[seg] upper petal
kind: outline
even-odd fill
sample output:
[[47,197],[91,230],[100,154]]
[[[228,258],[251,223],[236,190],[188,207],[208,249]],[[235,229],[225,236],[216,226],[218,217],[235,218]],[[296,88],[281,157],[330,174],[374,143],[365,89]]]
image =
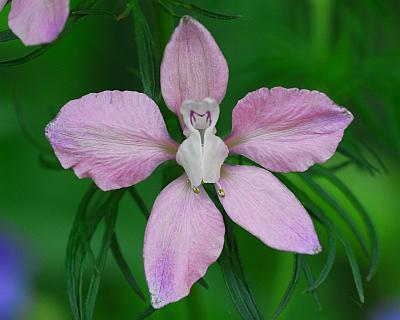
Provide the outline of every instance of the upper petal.
[[175,142],[170,139],[161,114],[156,104],[147,96],[137,92],[107,91],[95,94],[89,94],[77,100],[73,100],[64,106],[55,120],[46,127],[46,135],[51,143],[58,158],[64,168],[73,168],[78,177],[91,177],[102,190],[109,190],[130,186],[148,177],[157,166],[168,159],[174,159],[177,146]]
[[204,276],[209,265],[216,261],[223,248],[225,230],[222,216],[201,186],[199,195],[193,192],[185,174],[171,183],[160,193],[155,202],[146,228],[144,246],[145,272],[153,307],[160,308],[167,304],[177,301],[188,295],[191,287],[197,280]]
[[264,169],[250,166],[232,166],[224,165],[219,183],[225,194],[220,200],[227,213],[232,220],[257,237],[266,244],[276,249],[306,254],[317,254],[321,249],[312,221],[305,209],[293,194],[276,178],[270,173]]
[[22,41],[26,45],[35,45],[49,43],[56,39],[63,29],[69,14],[69,0],[14,0],[11,2],[12,6],[9,18],[9,25],[11,29]]
[[324,162],[332,156],[341,140],[345,129],[353,119],[352,113],[338,106],[324,94],[316,91],[289,89],[278,87],[271,89],[263,88],[250,93],[237,104],[233,111],[233,127],[231,135],[225,140],[232,153],[242,154],[260,164],[269,170],[282,172],[297,171],[304,171],[314,164]]
[[200,101],[207,97],[214,98],[219,104],[225,95],[228,79],[228,67],[225,59],[213,37],[205,27],[191,17],[186,16],[181,19],[179,26],[175,30],[170,41],[167,45],[165,49],[160,71],[162,94],[167,105],[172,111],[178,114],[183,100],[189,100]]

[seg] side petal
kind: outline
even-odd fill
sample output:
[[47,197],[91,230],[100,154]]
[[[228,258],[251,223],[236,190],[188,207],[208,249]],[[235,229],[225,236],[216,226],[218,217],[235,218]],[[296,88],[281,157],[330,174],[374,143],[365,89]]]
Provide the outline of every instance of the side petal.
[[202,144],[201,140],[200,133],[192,129],[190,136],[182,142],[177,151],[176,158],[177,163],[183,167],[193,187],[201,185],[203,177],[203,157]]
[[192,285],[205,274],[208,266],[217,260],[223,248],[225,230],[222,216],[201,186],[199,195],[193,192],[185,174],[171,183],[160,193],[155,202],[146,228],[144,244],[144,260],[146,277],[151,297],[153,308],[160,308],[168,304],[179,300],[188,295]]
[[225,141],[232,153],[242,154],[270,170],[279,172],[304,171],[315,163],[322,163],[329,159],[334,153],[343,136],[344,131],[353,119],[352,113],[338,106],[324,94],[316,91],[289,89],[279,87],[271,89],[263,88],[250,93],[237,104],[233,111],[233,127],[231,135]]
[[203,183],[215,183],[219,181],[221,168],[225,160],[229,156],[229,151],[223,140],[219,137],[215,135],[215,130],[209,129],[205,131],[204,138],[204,148],[202,168],[203,174]]
[[69,14],[69,0],[14,0],[11,2],[12,6],[9,17],[9,25],[11,29],[21,40],[26,45],[36,45],[49,43],[56,39],[63,29]]
[[156,104],[147,96],[137,92],[107,91],[95,94],[89,94],[77,100],[71,101],[64,106],[57,117],[46,128],[46,135],[53,147],[56,154],[64,168],[73,168],[79,178],[91,177],[100,188],[105,191],[130,186],[147,178],[158,165],[167,160],[174,159],[177,147],[176,143],[170,139],[161,114]]
[[222,169],[221,177],[219,183],[225,194],[220,200],[227,213],[231,219],[272,248],[305,254],[317,254],[321,249],[312,221],[305,209],[293,194],[276,178],[269,172],[260,168],[249,166],[232,166],[224,165]]
[[213,37],[205,27],[191,17],[185,16],[180,20],[180,24],[175,30],[170,41],[167,45],[165,49],[160,71],[162,94],[167,105],[172,111],[178,114],[183,101],[188,100],[200,101],[207,97],[215,99],[219,103],[223,100],[226,91],[228,79],[228,67],[225,59]]

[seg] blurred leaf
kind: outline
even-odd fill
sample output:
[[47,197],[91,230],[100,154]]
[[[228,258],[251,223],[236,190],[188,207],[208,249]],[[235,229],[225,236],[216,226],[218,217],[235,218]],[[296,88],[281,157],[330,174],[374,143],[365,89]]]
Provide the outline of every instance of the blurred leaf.
[[291,279],[278,307],[272,316],[272,319],[277,319],[282,312],[285,308],[293,295],[298,282],[301,270],[303,257],[299,254],[295,254],[295,260]]
[[54,159],[51,160],[49,159],[41,153],[40,152],[38,159],[39,164],[44,168],[51,170],[61,170],[63,169],[61,165],[58,160]]
[[135,35],[139,61],[139,70],[141,75],[141,79],[143,87],[143,92],[149,96],[154,100],[157,101],[160,94],[159,75],[159,58],[155,49],[155,45],[153,37],[145,17],[142,11],[138,0],[129,0],[128,8],[130,8],[134,18],[135,30]]
[[122,254],[118,240],[116,234],[114,233],[112,240],[111,247],[113,255],[118,265],[126,280],[131,287],[142,300],[145,300],[145,297],[136,280],[132,273],[128,264]]
[[29,143],[33,146],[41,153],[46,154],[53,155],[53,153],[49,146],[44,144],[39,140],[37,139],[33,133],[32,133],[25,116],[25,113],[18,97],[15,93],[14,95],[14,108],[18,123],[25,137]]
[[5,30],[0,32],[0,42],[4,42],[18,39],[18,37],[9,29]]
[[[168,8],[167,7],[164,2],[167,2],[173,5],[192,11],[201,15],[216,19],[225,20],[237,19],[241,17],[241,15],[231,15],[215,12],[208,10],[202,8],[193,4],[184,1],[178,0],[159,0],[159,2],[164,8]],[[173,11],[169,11],[170,14],[176,17],[181,17],[171,12]]]
[[344,184],[342,180],[341,180],[329,170],[319,165],[315,165],[312,170],[320,174],[331,182],[337,189],[341,191],[344,196],[349,200],[356,209],[360,215],[366,227],[368,235],[370,240],[371,262],[370,268],[367,277],[367,281],[371,280],[376,271],[378,264],[380,254],[379,249],[378,239],[374,225],[368,213],[364,207],[348,186]]
[[358,166],[368,171],[372,175],[378,172],[380,171],[373,165],[372,165],[364,155],[361,149],[354,144],[351,147],[347,146],[343,143],[338,147],[338,151],[350,159]]
[[313,179],[311,177],[308,173],[301,173],[300,176],[309,186],[337,212],[346,223],[359,242],[364,253],[368,256],[368,251],[367,246],[363,237],[357,225],[354,221],[351,216],[333,197]]
[[364,143],[363,145],[366,150],[373,156],[378,163],[382,170],[385,174],[388,174],[388,171],[386,166],[384,162],[378,154],[374,149],[374,148],[369,145],[368,143]]
[[[303,271],[306,277],[309,286],[312,286],[315,282],[314,276],[312,272],[311,268],[308,263],[305,256],[303,256],[302,263],[302,265]],[[319,310],[322,310],[322,308],[320,300],[319,295],[316,289],[315,289],[310,293],[312,294],[317,305]]]

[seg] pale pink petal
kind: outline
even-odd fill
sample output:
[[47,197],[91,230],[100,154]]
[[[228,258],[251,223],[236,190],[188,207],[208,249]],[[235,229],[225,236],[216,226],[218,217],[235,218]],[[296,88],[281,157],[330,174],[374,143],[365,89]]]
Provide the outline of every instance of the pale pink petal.
[[64,106],[55,120],[46,127],[46,135],[53,147],[56,154],[64,168],[73,168],[78,177],[91,177],[102,190],[116,189],[130,186],[147,178],[158,165],[169,159],[174,159],[177,148],[176,143],[170,139],[161,114],[156,104],[147,96],[137,92],[107,91],[95,94],[89,94],[77,100],[71,101]]
[[1,12],[7,1],[8,0],[0,0],[0,12]]
[[219,103],[223,100],[226,91],[228,79],[228,67],[225,59],[214,39],[207,29],[202,25],[191,17],[185,16],[181,20],[165,49],[161,67],[161,84],[162,94],[167,105],[172,111],[178,114],[183,100],[189,100],[200,101],[207,97],[215,99]]
[[320,245],[312,221],[305,209],[293,194],[276,178],[269,172],[261,168],[250,166],[230,166],[223,166],[219,183],[225,194],[220,200],[227,213],[232,220],[271,247],[281,250],[307,254],[315,254],[321,251]]
[[217,260],[223,248],[225,230],[222,216],[201,186],[199,194],[194,193],[190,183],[185,175],[170,183],[160,194],[155,201],[146,230],[144,244],[144,260],[146,277],[151,297],[153,308],[160,308],[167,304],[177,301],[188,295],[191,287],[195,282],[205,275],[208,266]]
[[49,43],[56,39],[63,29],[69,14],[69,0],[14,0],[11,2],[12,6],[9,18],[9,25],[11,29],[22,41],[26,45],[35,45]]
[[338,106],[324,94],[316,91],[289,89],[279,87],[271,89],[263,88],[250,93],[237,104],[233,111],[233,127],[231,135],[225,141],[232,153],[244,155],[270,170],[279,172],[304,171],[315,163],[322,163],[329,159],[334,153],[343,136],[344,131],[353,119],[352,113]]

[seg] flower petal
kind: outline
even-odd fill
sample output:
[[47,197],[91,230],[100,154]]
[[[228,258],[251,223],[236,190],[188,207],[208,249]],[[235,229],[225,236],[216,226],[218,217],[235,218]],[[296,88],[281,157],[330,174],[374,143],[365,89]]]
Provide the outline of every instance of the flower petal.
[[270,247],[280,250],[309,254],[317,254],[321,249],[312,221],[304,208],[294,195],[276,178],[269,172],[261,168],[249,166],[230,166],[223,166],[219,183],[225,194],[220,200],[227,213],[232,220],[257,237]]
[[353,119],[352,114],[344,108],[340,108],[324,94],[316,91],[289,89],[278,87],[271,89],[263,88],[250,93],[237,104],[233,111],[233,129],[231,134],[225,141],[232,153],[242,154],[270,170],[279,172],[304,171],[314,164],[324,162],[332,156],[341,140],[345,129]]
[[229,151],[222,139],[215,135],[216,131],[215,126],[219,117],[219,107],[214,99],[207,98],[200,102],[195,102],[187,99],[182,105],[181,112],[186,128],[184,132],[188,138],[180,145],[176,155],[176,161],[184,168],[193,187],[198,187],[202,182],[209,183],[216,183],[219,179],[221,166],[228,155]]
[[160,308],[167,304],[177,301],[188,295],[192,285],[205,274],[208,266],[217,260],[223,248],[225,230],[222,216],[201,186],[199,195],[193,192],[185,174],[169,184],[158,196],[153,207],[151,215],[146,228],[144,246],[144,258],[146,278],[151,295],[152,304],[154,308]]
[[55,120],[46,127],[46,135],[53,147],[58,158],[64,168],[73,168],[78,177],[91,177],[103,191],[130,186],[147,178],[158,165],[169,159],[174,159],[177,147],[176,143],[170,139],[164,122],[157,105],[147,96],[137,92],[106,91],[95,94],[89,94],[77,100],[73,100],[64,106]]
[[8,0],[0,0],[0,12],[1,12],[7,1]]
[[9,25],[11,29],[22,41],[26,45],[35,45],[49,43],[56,39],[63,29],[69,14],[69,0],[14,0],[11,2],[12,6],[9,18]]
[[225,59],[214,39],[207,29],[202,25],[191,17],[185,16],[181,20],[165,50],[160,72],[162,94],[167,105],[174,113],[179,114],[181,105],[184,100],[189,100],[200,101],[207,97],[215,99],[219,103],[223,100],[226,91],[228,79],[228,67]]

